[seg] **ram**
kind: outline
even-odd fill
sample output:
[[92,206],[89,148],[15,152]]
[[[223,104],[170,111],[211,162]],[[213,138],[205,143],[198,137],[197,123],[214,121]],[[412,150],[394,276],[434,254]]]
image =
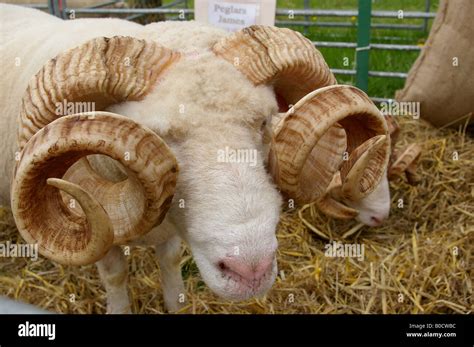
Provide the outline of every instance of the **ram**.
[[[2,168],[1,203],[10,203],[17,227],[26,242],[37,244],[42,255],[62,264],[82,265],[96,262],[107,292],[109,313],[130,311],[127,289],[126,260],[119,245],[136,242],[155,245],[161,270],[165,304],[168,310],[178,310],[185,293],[179,266],[181,239],[188,244],[205,283],[218,295],[231,300],[240,300],[263,294],[271,287],[277,273],[276,252],[277,247],[276,230],[283,199],[292,199],[299,203],[314,201],[324,195],[336,171],[340,170],[342,179],[354,182],[345,193],[361,199],[375,189],[387,167],[390,143],[385,122],[381,114],[365,94],[354,87],[338,85],[321,55],[310,42],[297,32],[273,27],[253,26],[232,34],[194,22],[156,23],[145,26],[116,19],[86,19],[63,21],[35,10],[0,4],[3,27],[2,40],[3,54],[1,90]],[[226,149],[255,151],[257,160],[251,164],[219,159],[219,153]],[[59,105],[84,102],[94,105],[92,112],[62,114],[55,108]],[[347,150],[350,159],[343,162],[343,154]]]
[[[391,202],[390,197],[389,180],[393,180],[405,174],[407,181],[410,185],[416,185],[422,180],[417,173],[417,163],[421,153],[421,148],[419,144],[413,143],[407,146],[401,148],[395,149],[396,144],[400,130],[400,128],[396,120],[390,114],[385,116],[390,138],[391,150],[389,164],[380,181],[373,191],[367,195],[363,196],[352,196],[347,194],[352,185],[357,183],[346,178],[343,183],[341,179],[341,172],[337,172],[334,176],[325,194],[315,202],[320,211],[331,217],[338,219],[350,219],[355,218],[360,222],[369,226],[380,226],[389,215]],[[335,128],[330,131],[336,131]]]

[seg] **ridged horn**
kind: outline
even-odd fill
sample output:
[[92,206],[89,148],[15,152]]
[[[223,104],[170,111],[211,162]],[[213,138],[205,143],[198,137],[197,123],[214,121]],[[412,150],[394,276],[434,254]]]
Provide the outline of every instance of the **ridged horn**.
[[399,135],[400,131],[400,127],[394,116],[390,115],[385,115],[385,119],[387,124],[388,131],[390,136],[391,148],[391,154],[389,160],[388,168],[390,168],[393,164],[395,157],[394,159],[395,143],[397,142]]
[[212,49],[214,53],[231,63],[251,81],[256,85],[266,84],[273,85],[276,93],[284,98],[288,104],[294,104],[304,96],[317,88],[335,84],[336,80],[321,54],[308,39],[298,32],[285,28],[280,28],[268,26],[254,25],[236,32],[216,43]]
[[400,131],[400,127],[394,116],[389,115],[385,115],[385,119],[390,137],[392,146],[395,144],[398,138]]
[[338,219],[342,219],[347,220],[355,218],[359,213],[358,211],[343,204],[334,199],[330,195],[326,195],[321,199],[316,201],[316,205],[321,212],[332,218]]
[[39,130],[54,120],[67,114],[58,112],[58,103],[69,102],[92,102],[96,104],[94,110],[103,110],[112,104],[127,101],[141,100],[156,83],[159,76],[175,61],[179,58],[180,54],[151,41],[146,41],[131,37],[116,36],[110,38],[102,37],[93,39],[79,46],[66,51],[49,60],[34,77],[29,84],[22,100],[18,138],[20,149],[24,147],[29,139]]
[[357,201],[366,196],[376,188],[387,167],[387,148],[390,148],[389,138],[388,135],[378,135],[367,140],[353,151],[350,156],[348,161],[343,164],[341,168],[341,178],[342,182],[341,193],[343,199]]
[[[343,159],[343,154],[347,146],[345,130],[336,123],[320,135],[309,128],[305,128],[309,132],[293,139],[301,141],[285,147],[284,138],[280,141],[278,137],[281,131],[287,131],[288,121],[298,109],[295,107],[289,111],[287,115],[278,123],[274,125],[274,136],[271,144],[268,165],[268,169],[274,178],[276,183],[287,196],[294,199],[300,203],[307,203],[312,202],[322,197],[325,193],[329,183],[341,164]],[[289,162],[287,166],[284,166],[283,170],[278,170],[277,162],[282,156],[277,157],[276,150],[282,147],[290,149],[298,148],[301,152],[281,152]],[[284,171],[285,167],[292,171]]]
[[[21,234],[28,243],[37,243],[41,254],[62,264],[81,265],[92,263],[100,259],[114,243],[121,243],[143,235],[161,222],[169,208],[174,193],[178,171],[176,159],[164,142],[151,130],[125,117],[107,111],[61,117],[38,131],[25,145],[16,167],[11,191],[12,209],[17,226]],[[72,164],[81,158],[94,154],[104,154],[120,162],[127,170],[128,180],[112,183],[93,175],[87,178],[90,184],[78,185],[61,179]],[[83,215],[72,211],[61,197],[61,190],[67,193],[81,205]]]
[[[364,173],[361,177],[363,188],[359,189],[360,195],[367,195],[380,181],[388,162],[390,151],[390,143],[387,137],[388,132],[386,123],[382,115],[366,94],[354,87],[350,86],[335,85],[319,89],[305,96],[293,106],[279,124],[271,145],[268,164],[269,169],[281,191],[302,203],[308,203],[323,197],[339,166],[331,163],[340,163],[342,159],[338,148],[343,143],[334,141],[330,150],[325,154],[318,151],[320,141],[327,132],[338,124],[344,129],[347,140],[347,150],[350,156],[360,145],[372,138],[382,134],[383,142],[368,143],[379,146],[376,151],[371,150],[364,157],[364,163],[371,163],[380,165],[380,169],[374,167],[364,168]],[[318,169],[324,173],[317,176],[317,182],[312,187],[306,177],[316,177],[309,171]],[[342,180],[357,160],[343,162],[344,173]],[[312,152],[321,165],[312,165],[315,161],[308,161]],[[337,159],[331,158],[335,155],[340,155]]]
[[394,152],[394,158],[393,163],[390,167],[388,173],[388,178],[393,179],[405,173],[407,178],[408,182],[413,185],[418,183],[420,179],[416,173],[416,168],[417,162],[421,154],[421,147],[416,143],[408,146],[400,150]]
[[[102,110],[111,104],[143,99],[156,84],[159,76],[181,55],[154,42],[128,37],[95,38],[79,46],[61,53],[47,62],[31,80],[22,99],[19,122],[18,141],[23,160],[16,167],[15,179],[12,186],[12,201],[21,231],[27,240],[37,240],[44,255],[63,263],[83,264],[95,261],[103,255],[108,246],[98,247],[96,254],[91,255],[85,251],[96,238],[94,229],[83,203],[77,198],[83,211],[79,216],[60,203],[58,190],[47,184],[46,179],[53,177],[60,179],[69,167],[82,156],[99,153],[123,159],[124,154],[135,150],[136,160],[124,164],[128,171],[128,179],[121,183],[105,185],[104,181],[95,178],[95,185],[89,185],[85,191],[79,180],[71,191],[78,195],[81,187],[83,199],[89,195],[95,202],[87,202],[104,207],[113,228],[113,244],[128,240],[147,232],[162,219],[171,199],[177,168],[175,159],[169,150],[154,133],[121,116],[97,111],[94,116],[83,114],[68,118],[69,111],[58,106],[87,102],[92,103],[94,110]],[[31,215],[22,206],[31,204],[32,197],[36,197],[35,203],[42,201],[43,193],[46,198],[48,210],[52,215],[48,216],[38,208],[32,208]],[[143,166],[143,158],[149,157],[152,150],[158,150],[155,154],[164,159],[162,164],[156,162],[139,174],[136,168]],[[31,216],[36,214],[46,221],[51,221],[52,230],[47,223],[31,220]],[[51,219],[59,214],[63,224],[61,235],[58,224]],[[51,134],[61,135],[66,132],[78,138],[55,138]],[[65,191],[72,186],[49,180]],[[72,125],[83,130],[82,134],[72,129]],[[89,138],[93,140],[94,145],[86,143]],[[69,241],[62,246],[58,240]],[[123,126],[123,129],[113,129],[113,126]],[[61,206],[60,211],[49,206]],[[110,120],[110,124],[105,124],[104,119]],[[55,121],[65,116],[65,120]],[[133,131],[132,137],[127,131]],[[170,174],[166,170],[176,171]]]
[[345,205],[336,199],[340,199],[340,192],[342,184],[340,174],[338,171],[334,176],[328,188],[325,196],[321,199],[316,201],[316,205],[321,212],[332,218],[341,219],[352,219],[356,217],[359,213],[358,211]]

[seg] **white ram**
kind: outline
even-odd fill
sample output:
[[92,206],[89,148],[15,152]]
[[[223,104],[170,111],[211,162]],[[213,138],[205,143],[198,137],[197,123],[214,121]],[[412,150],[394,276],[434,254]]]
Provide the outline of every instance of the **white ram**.
[[[179,265],[180,242],[183,238],[190,247],[203,279],[212,290],[224,298],[238,300],[265,293],[271,286],[277,273],[275,252],[277,247],[276,230],[283,195],[299,202],[313,201],[324,195],[335,172],[341,168],[342,179],[350,182],[345,193],[360,199],[370,193],[379,182],[387,166],[389,151],[386,123],[380,113],[363,92],[351,86],[339,86],[319,52],[299,33],[286,29],[256,26],[231,34],[193,22],[151,24],[146,26],[116,19],[86,19],[63,21],[35,10],[0,4],[0,18],[2,23],[1,108],[0,126],[2,133],[0,203],[10,203],[18,229],[27,243],[38,243],[40,254],[60,263],[80,265],[96,262],[107,291],[108,312],[130,312],[127,290],[126,259],[119,246],[133,241],[157,245],[157,254],[162,272],[165,304],[169,310],[179,309],[184,292]],[[293,106],[267,133],[266,121],[278,113],[277,99]],[[232,156],[220,156],[224,152],[239,153],[253,150],[257,160],[241,163]],[[83,113],[74,107],[90,101],[97,112]],[[350,152],[350,159],[342,164],[342,152]],[[330,130],[344,128],[344,134]]]

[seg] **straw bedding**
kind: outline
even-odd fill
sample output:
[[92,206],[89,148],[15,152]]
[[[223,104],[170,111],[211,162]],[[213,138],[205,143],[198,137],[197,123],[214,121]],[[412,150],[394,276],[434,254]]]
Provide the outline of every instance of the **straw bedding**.
[[[314,206],[309,205],[285,211],[282,215],[278,235],[280,245],[278,255],[279,275],[271,291],[263,298],[236,303],[222,301],[205,286],[187,250],[183,249],[182,269],[185,280],[189,305],[182,311],[195,313],[469,313],[473,311],[472,290],[472,264],[474,220],[474,143],[472,135],[466,135],[465,130],[436,130],[423,121],[400,118],[401,132],[398,147],[417,141],[423,148],[418,169],[423,181],[418,186],[409,186],[403,178],[391,182],[392,202],[391,216],[381,227],[369,228],[352,221],[333,221],[318,213]],[[105,294],[94,265],[80,268],[59,266],[41,257],[36,261],[20,258],[0,258],[0,295],[31,303],[51,311],[66,313],[105,313]],[[152,248],[133,248],[129,257],[130,287],[133,313],[164,313],[159,271]],[[333,258],[325,256],[325,244],[335,241],[364,245],[364,259],[350,258]],[[23,242],[14,226],[10,211],[5,207],[0,209],[0,242]],[[399,208],[399,199],[403,199],[403,208]]]

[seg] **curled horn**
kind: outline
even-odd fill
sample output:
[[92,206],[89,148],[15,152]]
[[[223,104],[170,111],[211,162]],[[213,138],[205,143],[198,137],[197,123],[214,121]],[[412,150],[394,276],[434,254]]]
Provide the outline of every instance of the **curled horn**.
[[390,153],[390,144],[388,135],[379,135],[370,138],[353,150],[348,160],[341,166],[341,176],[342,184],[341,191],[343,199],[357,201],[366,196],[375,189],[383,175],[387,167]]
[[[97,112],[91,116],[87,114],[67,116],[58,119],[37,132],[26,145],[17,166],[12,186],[12,209],[18,229],[27,242],[38,243],[40,252],[47,257],[63,264],[85,265],[94,262],[101,258],[114,243],[120,243],[142,235],[161,222],[169,208],[174,192],[177,175],[177,164],[174,156],[166,145],[155,133],[125,117],[105,112]],[[103,154],[117,160],[127,169],[128,179],[117,183],[112,183],[92,175],[87,178],[91,183],[83,187],[61,179],[69,167],[79,159],[89,154]],[[60,189],[69,194],[82,207],[83,215],[75,214],[62,200]],[[124,156],[125,151],[130,154],[130,158]]]
[[66,51],[49,60],[32,79],[29,84],[22,100],[18,138],[20,149],[24,147],[27,141],[39,130],[57,118],[66,115],[56,113],[57,103],[82,101],[95,102],[95,110],[101,110],[115,103],[126,101],[134,101],[143,99],[157,81],[158,77],[175,61],[180,58],[180,54],[155,43],[130,37],[117,36],[110,38],[104,37],[93,39],[79,46]]
[[[339,169],[341,162],[340,154],[343,141],[336,131],[331,131],[332,145],[324,150],[320,140],[332,127],[342,126],[347,134],[347,149],[350,153],[372,137],[383,134],[379,150],[352,157],[351,165],[359,164],[356,169],[362,171],[357,177],[362,181],[359,195],[368,194],[378,183],[387,165],[389,153],[389,140],[387,136],[387,126],[380,112],[365,94],[356,88],[348,86],[336,86],[336,80],[324,60],[320,52],[314,48],[313,43],[299,33],[288,29],[260,26],[251,26],[227,37],[215,44],[213,48],[214,53],[231,63],[256,85],[265,84],[273,86],[277,96],[282,97],[287,104],[294,104],[274,129],[268,160],[268,168],[282,192],[302,203],[312,202],[323,197],[334,175]],[[371,163],[384,166],[381,170],[362,167],[363,163]],[[374,187],[366,187],[369,183]]]
[[[96,109],[102,109],[114,103],[130,100],[141,100],[156,83],[159,77],[180,55],[155,43],[129,37],[95,38],[61,54],[47,62],[31,81],[22,100],[18,140],[21,151],[21,159],[17,163],[11,190],[13,214],[21,234],[29,242],[38,243],[42,254],[60,263],[80,265],[92,263],[101,258],[113,244],[118,244],[143,235],[161,222],[170,205],[174,192],[178,170],[176,159],[164,142],[152,131],[122,116],[105,112],[96,112],[89,114],[67,115],[55,113],[57,103],[90,101],[96,104]],[[104,154],[120,162],[126,170],[128,178],[120,182],[108,182],[96,174],[70,182],[62,180],[65,173],[79,159],[91,154]],[[64,203],[60,190],[69,194],[82,207],[82,214],[73,211]]]
[[332,218],[341,219],[352,219],[356,217],[359,213],[357,210],[353,209],[338,201],[340,199],[342,186],[341,177],[338,171],[334,176],[334,177],[329,186],[326,194],[321,199],[316,201],[316,205],[320,211]]
[[405,173],[406,176],[409,183],[413,185],[419,182],[420,180],[419,176],[416,173],[416,168],[417,162],[421,154],[421,147],[416,143],[408,146],[400,150],[394,152],[393,158],[393,163],[390,167],[388,173],[389,179],[393,179]]
[[388,173],[388,178],[392,180],[400,176],[405,173],[409,184],[414,185],[418,183],[421,179],[416,171],[417,167],[417,163],[421,154],[421,149],[420,145],[415,143],[400,149],[395,149],[395,144],[398,138],[400,131],[400,127],[394,116],[386,115],[385,118],[386,119],[390,135],[391,141],[392,154],[390,158]]
[[256,85],[265,84],[270,84],[274,86],[276,93],[282,96],[288,104],[293,104],[310,92],[319,87],[335,84],[336,80],[319,51],[315,49],[312,43],[301,34],[290,29],[255,25],[243,29],[225,38],[214,45],[213,50],[215,54],[230,62],[250,80]]
[[[341,168],[341,177],[345,197],[356,199],[367,195],[377,186],[387,166],[390,152],[390,143],[385,122],[380,112],[363,92],[354,87],[337,85],[318,89],[304,97],[290,110],[285,118],[280,122],[272,140],[269,157],[269,169],[281,190],[298,201],[304,203],[317,200],[324,196],[335,173]],[[342,160],[344,149],[350,156],[346,162]],[[321,141],[327,132],[328,139]],[[320,151],[323,147],[328,148],[326,152]],[[340,131],[336,129],[344,129],[344,136]]]
[[[105,112],[97,112],[92,116],[87,114],[67,116],[58,119],[37,132],[26,145],[17,166],[12,186],[12,209],[18,229],[27,242],[38,243],[41,254],[60,263],[78,265],[90,264],[101,258],[111,246],[142,235],[161,222],[169,208],[176,184],[177,172],[176,159],[164,142],[153,132],[125,117]],[[60,179],[69,167],[82,157],[91,154],[105,154],[119,162],[127,168],[128,180],[116,183],[108,182],[92,175],[86,178],[91,183],[84,187]],[[82,208],[84,215],[75,214],[62,200],[60,189],[69,194]],[[123,156],[127,152],[131,158]]]
[[394,116],[389,115],[385,115],[385,119],[387,124],[389,135],[390,135],[392,148],[397,141],[398,137],[400,133],[400,127]]

